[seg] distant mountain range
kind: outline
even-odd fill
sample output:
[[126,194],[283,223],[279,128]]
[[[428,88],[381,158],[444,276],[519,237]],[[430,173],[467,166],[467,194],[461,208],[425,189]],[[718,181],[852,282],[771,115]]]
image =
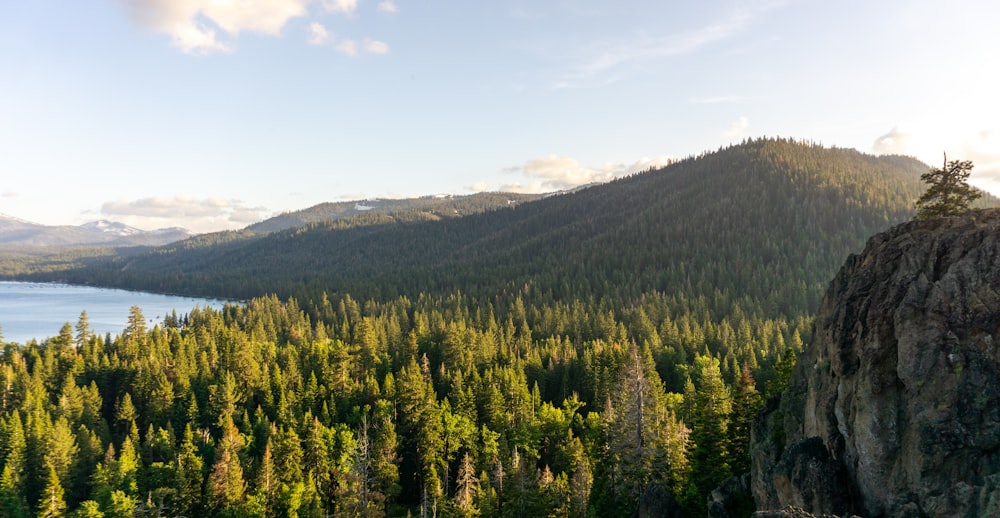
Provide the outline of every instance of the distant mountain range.
[[145,231],[121,223],[104,220],[99,220],[76,226],[67,225],[53,226],[39,224],[0,214],[0,246],[34,247],[107,246],[159,246],[186,239],[193,235],[185,229],[176,227]]
[[[230,231],[199,235],[199,241],[210,241],[252,238],[280,231],[341,220],[350,220],[359,225],[387,218],[391,220],[438,220],[470,215],[541,199],[545,195],[487,192],[468,195],[436,195],[398,199],[370,199],[322,203],[305,209],[283,213],[234,232]],[[38,224],[0,213],[0,246],[52,248],[86,246],[161,246],[188,239],[196,235],[185,229],[176,227],[146,231],[113,221],[99,220],[76,226],[65,225],[53,226]]]

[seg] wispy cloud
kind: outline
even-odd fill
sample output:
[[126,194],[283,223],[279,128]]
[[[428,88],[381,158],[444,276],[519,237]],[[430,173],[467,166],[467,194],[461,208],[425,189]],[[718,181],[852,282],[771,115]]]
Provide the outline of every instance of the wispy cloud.
[[872,145],[873,152],[880,154],[908,154],[912,138],[912,134],[902,130],[897,126],[886,133],[878,137]]
[[729,128],[722,132],[721,135],[723,138],[732,140],[741,138],[746,136],[748,127],[750,126],[749,120],[745,116],[741,116],[731,124]]
[[398,6],[392,1],[386,0],[380,2],[377,6],[377,11],[380,12],[390,14],[394,14],[398,12]]
[[359,52],[359,47],[357,42],[349,39],[345,39],[338,42],[335,46],[336,50],[340,53],[347,56],[357,56]]
[[695,29],[662,36],[650,36],[643,34],[615,40],[608,40],[591,47],[580,60],[553,83],[553,88],[571,88],[600,86],[615,82],[625,75],[619,71],[627,66],[640,64],[665,58],[693,53],[710,44],[731,38],[740,33],[764,13],[782,4],[782,0],[768,0],[729,10],[718,18]]
[[363,53],[370,54],[387,54],[390,50],[388,44],[379,40],[366,39],[361,42],[350,39],[344,39],[335,41],[334,48],[341,54],[352,57],[358,56]]
[[313,22],[309,24],[309,44],[318,46],[324,44],[330,39],[330,35],[325,26],[317,22]]
[[223,228],[230,229],[241,228],[263,218],[266,214],[266,208],[248,206],[241,201],[213,197],[201,199],[184,195],[171,197],[152,197],[133,200],[118,200],[105,202],[99,211],[102,215],[139,228],[159,228],[173,226],[180,226],[196,232],[203,232]]
[[485,181],[480,181],[472,184],[466,187],[467,190],[474,192],[484,192],[490,190],[490,184]]
[[358,0],[322,0],[322,5],[327,12],[336,13],[352,14],[357,11],[358,5]]
[[5,198],[17,198],[19,195],[17,191],[12,190],[8,189],[4,189],[1,193],[0,191],[0,197]]
[[374,54],[385,54],[389,52],[389,47],[387,43],[378,40],[366,39],[363,46],[366,52]]

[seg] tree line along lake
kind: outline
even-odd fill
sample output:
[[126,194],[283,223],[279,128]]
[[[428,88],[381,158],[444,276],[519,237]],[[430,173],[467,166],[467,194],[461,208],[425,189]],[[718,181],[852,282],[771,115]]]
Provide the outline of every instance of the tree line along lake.
[[161,323],[166,316],[174,312],[180,317],[196,307],[207,307],[220,308],[225,304],[224,300],[195,298],[151,293],[51,283],[13,282],[0,281],[0,342],[25,343],[33,339],[40,341],[59,334],[61,328],[67,322],[75,326],[82,312],[86,311],[91,331],[97,334],[118,334],[125,328],[132,306],[137,306],[141,309],[149,327]]

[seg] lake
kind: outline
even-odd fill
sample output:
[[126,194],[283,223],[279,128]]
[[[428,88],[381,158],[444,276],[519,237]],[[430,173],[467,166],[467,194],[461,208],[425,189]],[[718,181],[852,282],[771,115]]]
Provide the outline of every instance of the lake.
[[17,282],[0,282],[0,331],[5,342],[25,343],[32,339],[42,340],[59,334],[61,327],[67,322],[75,326],[82,311],[86,310],[91,330],[96,334],[118,334],[125,328],[133,304],[140,307],[149,327],[161,323],[164,317],[174,311],[181,317],[195,307],[221,308],[226,301],[164,295],[150,293],[60,284]]

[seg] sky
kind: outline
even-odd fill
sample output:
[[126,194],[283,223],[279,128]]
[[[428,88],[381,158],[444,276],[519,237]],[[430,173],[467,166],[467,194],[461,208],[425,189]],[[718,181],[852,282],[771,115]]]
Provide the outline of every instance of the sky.
[[755,137],[788,137],[877,154],[907,154],[939,167],[944,157],[975,162],[971,183],[1000,194],[1000,3],[992,0],[709,0],[699,1],[489,0],[3,0],[0,4],[0,213],[49,226],[109,219],[149,230],[177,225],[198,232],[240,228],[279,213],[334,201],[496,191],[547,192],[622,176]]

